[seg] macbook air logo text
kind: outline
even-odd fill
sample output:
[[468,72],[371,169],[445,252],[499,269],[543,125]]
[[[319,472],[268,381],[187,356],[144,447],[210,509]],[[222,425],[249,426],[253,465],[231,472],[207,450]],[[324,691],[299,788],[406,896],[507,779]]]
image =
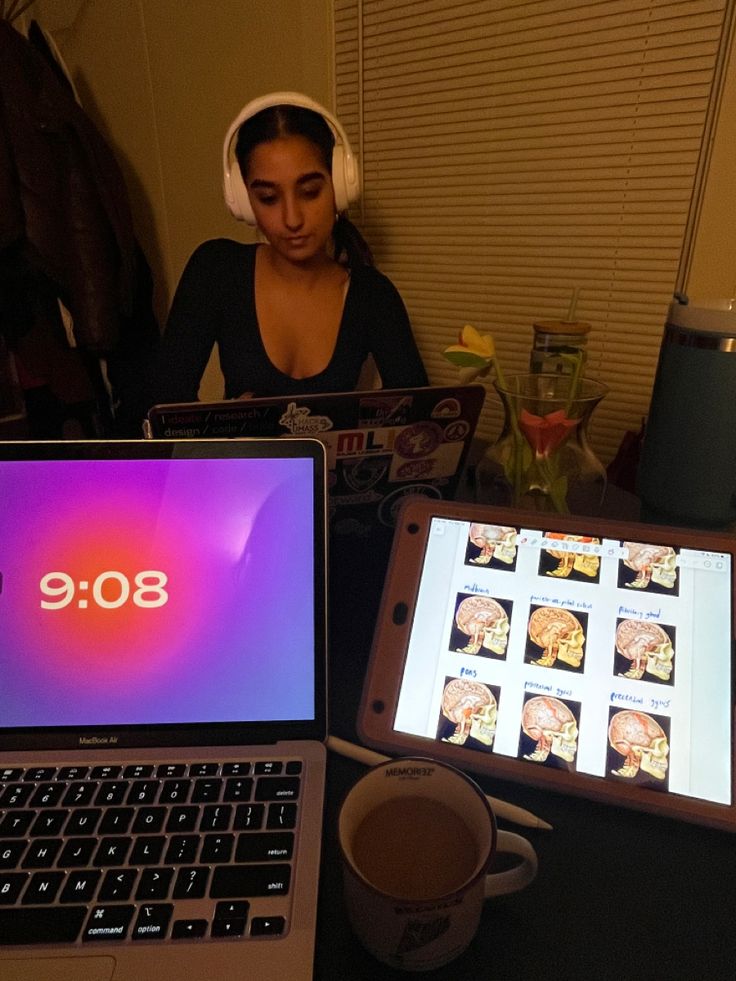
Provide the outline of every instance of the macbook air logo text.
[[118,736],[113,735],[109,736],[79,736],[79,745],[84,746],[111,745],[117,744],[119,740]]

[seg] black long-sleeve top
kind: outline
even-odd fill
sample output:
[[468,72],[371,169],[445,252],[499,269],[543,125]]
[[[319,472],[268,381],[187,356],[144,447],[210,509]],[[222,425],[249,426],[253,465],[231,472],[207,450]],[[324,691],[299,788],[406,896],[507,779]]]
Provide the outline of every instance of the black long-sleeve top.
[[417,387],[429,384],[401,297],[389,279],[373,267],[364,266],[352,269],[334,352],[325,370],[311,377],[295,379],[283,373],[270,360],[263,344],[257,320],[254,284],[256,246],[225,239],[214,239],[201,244],[191,256],[178,285],[163,338],[161,358],[154,392],[155,402],[195,401],[200,381],[215,342],[218,346],[226,398],[237,398],[247,392],[262,396],[348,391],[356,388],[362,365],[369,354],[373,356],[384,387]]

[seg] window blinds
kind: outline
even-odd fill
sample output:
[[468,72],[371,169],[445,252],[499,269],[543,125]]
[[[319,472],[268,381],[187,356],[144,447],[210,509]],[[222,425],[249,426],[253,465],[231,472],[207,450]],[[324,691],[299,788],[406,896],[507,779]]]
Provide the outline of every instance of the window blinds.
[[[465,322],[492,333],[506,372],[527,369],[534,321],[564,318],[574,289],[579,289],[576,318],[590,322],[588,373],[611,388],[594,417],[593,444],[605,462],[612,458],[626,429],[638,429],[647,411],[666,311],[674,291],[685,283],[686,262],[733,18],[733,0],[538,0],[531,2],[500,0],[334,0],[336,111],[361,159],[365,195],[354,217],[374,249],[379,267],[397,284],[408,307],[421,353],[433,383],[454,383],[459,375],[441,354]],[[495,437],[502,413],[496,395],[490,392],[480,435]]]

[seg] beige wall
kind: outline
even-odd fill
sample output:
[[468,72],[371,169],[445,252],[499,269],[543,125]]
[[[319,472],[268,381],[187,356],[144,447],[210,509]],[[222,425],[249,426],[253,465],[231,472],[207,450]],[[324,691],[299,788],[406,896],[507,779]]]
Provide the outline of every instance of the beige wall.
[[[55,42],[84,106],[114,149],[126,177],[139,238],[155,275],[157,313],[162,324],[179,275],[192,250],[203,240],[221,235],[250,241],[253,232],[230,217],[223,204],[221,186],[223,137],[232,119],[249,99],[272,90],[301,90],[324,104],[331,105],[331,0],[37,0],[27,14],[33,16]],[[219,397],[221,380],[211,365],[202,394],[209,397]],[[23,30],[23,20],[14,25]]]
[[736,183],[734,170],[736,158],[736,41],[731,46],[730,57],[711,155],[706,186],[699,217],[692,259],[686,284],[686,292],[693,298],[716,298],[736,300]]

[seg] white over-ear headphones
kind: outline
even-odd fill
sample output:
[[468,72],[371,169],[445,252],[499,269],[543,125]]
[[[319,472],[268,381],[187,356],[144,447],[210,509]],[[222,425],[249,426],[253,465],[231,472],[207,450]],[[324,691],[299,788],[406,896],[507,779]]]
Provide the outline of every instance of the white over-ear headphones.
[[241,172],[234,153],[238,130],[242,123],[262,110],[278,105],[289,105],[309,109],[322,116],[332,131],[335,139],[332,157],[331,174],[335,197],[336,211],[341,212],[360,196],[359,169],[346,135],[338,120],[323,107],[306,96],[295,92],[276,92],[257,98],[246,105],[231,124],[225,137],[223,148],[223,188],[226,205],[236,219],[255,225],[256,221]]

